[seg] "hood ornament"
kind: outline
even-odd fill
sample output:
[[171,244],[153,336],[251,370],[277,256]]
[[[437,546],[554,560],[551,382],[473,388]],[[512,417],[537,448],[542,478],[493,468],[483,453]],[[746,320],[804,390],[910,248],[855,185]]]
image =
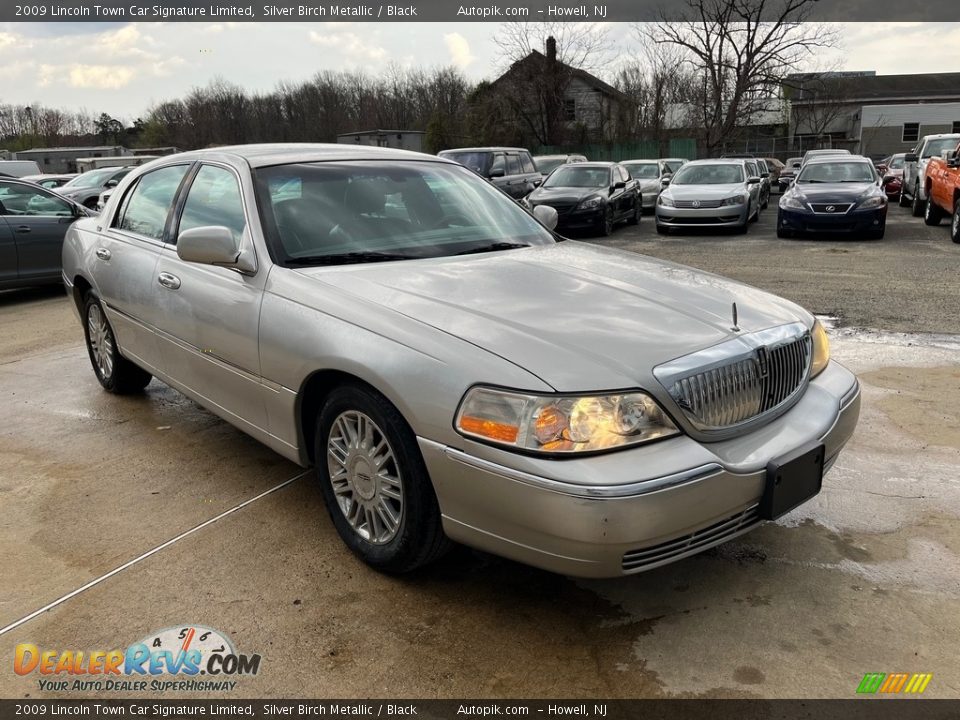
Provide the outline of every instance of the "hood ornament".
[[739,332],[740,328],[738,325],[738,311],[736,302],[732,302],[732,319],[733,323],[730,329],[735,332]]

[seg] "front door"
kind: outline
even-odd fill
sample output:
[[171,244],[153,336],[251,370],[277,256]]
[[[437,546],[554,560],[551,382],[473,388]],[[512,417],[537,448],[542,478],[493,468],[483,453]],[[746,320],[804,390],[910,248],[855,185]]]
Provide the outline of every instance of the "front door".
[[17,261],[17,275],[21,281],[56,279],[61,275],[61,258],[63,238],[69,225],[76,219],[77,213],[69,202],[41,188],[24,184],[0,181],[0,204],[3,220],[15,240]]

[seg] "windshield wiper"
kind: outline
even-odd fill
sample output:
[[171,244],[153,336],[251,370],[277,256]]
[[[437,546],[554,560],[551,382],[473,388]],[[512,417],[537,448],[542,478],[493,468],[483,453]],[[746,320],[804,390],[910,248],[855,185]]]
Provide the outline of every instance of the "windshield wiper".
[[414,256],[373,251],[362,251],[337,254],[300,256],[290,258],[287,262],[297,265],[332,265],[365,263],[398,260],[405,260],[416,259]]
[[464,255],[504,250],[531,247],[530,245],[523,243],[502,242],[490,243],[492,244],[485,245],[455,253],[453,255]]

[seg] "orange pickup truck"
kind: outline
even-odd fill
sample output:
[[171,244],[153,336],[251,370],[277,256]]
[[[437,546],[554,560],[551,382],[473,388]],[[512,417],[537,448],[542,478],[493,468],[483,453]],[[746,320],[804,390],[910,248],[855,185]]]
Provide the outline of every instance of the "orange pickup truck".
[[951,238],[954,243],[960,243],[960,144],[956,149],[948,153],[944,153],[944,157],[931,157],[926,172],[926,193],[928,200],[924,215],[925,222],[929,225],[938,225],[943,217],[951,217]]

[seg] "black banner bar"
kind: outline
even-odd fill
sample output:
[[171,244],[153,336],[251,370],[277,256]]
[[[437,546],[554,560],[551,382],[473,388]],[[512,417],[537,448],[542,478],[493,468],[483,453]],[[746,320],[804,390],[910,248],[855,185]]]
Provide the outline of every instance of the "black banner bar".
[[[455,22],[563,21],[574,22],[638,22],[679,19],[686,3],[666,0],[469,0],[398,0],[388,3],[370,0],[272,0],[268,2],[189,0],[44,0],[17,2],[3,1],[0,5],[0,22],[141,22],[171,21],[182,22],[282,22],[307,21],[394,22],[398,21]],[[921,3],[905,3],[898,0],[819,0],[808,19],[814,21],[857,22],[900,21],[952,21],[960,19],[955,0],[925,0]],[[772,14],[780,7],[781,1],[773,0],[767,3]]]
[[957,720],[960,716],[960,700],[935,700],[870,696],[845,700],[491,700],[163,700],[154,699],[56,700],[26,699],[20,700],[0,700],[0,718],[34,718],[40,720],[83,717],[94,718],[120,717],[125,718],[334,718],[340,720],[398,720],[413,718],[433,720],[486,720],[490,718],[532,718],[554,720],[562,718],[605,720],[801,720]]

